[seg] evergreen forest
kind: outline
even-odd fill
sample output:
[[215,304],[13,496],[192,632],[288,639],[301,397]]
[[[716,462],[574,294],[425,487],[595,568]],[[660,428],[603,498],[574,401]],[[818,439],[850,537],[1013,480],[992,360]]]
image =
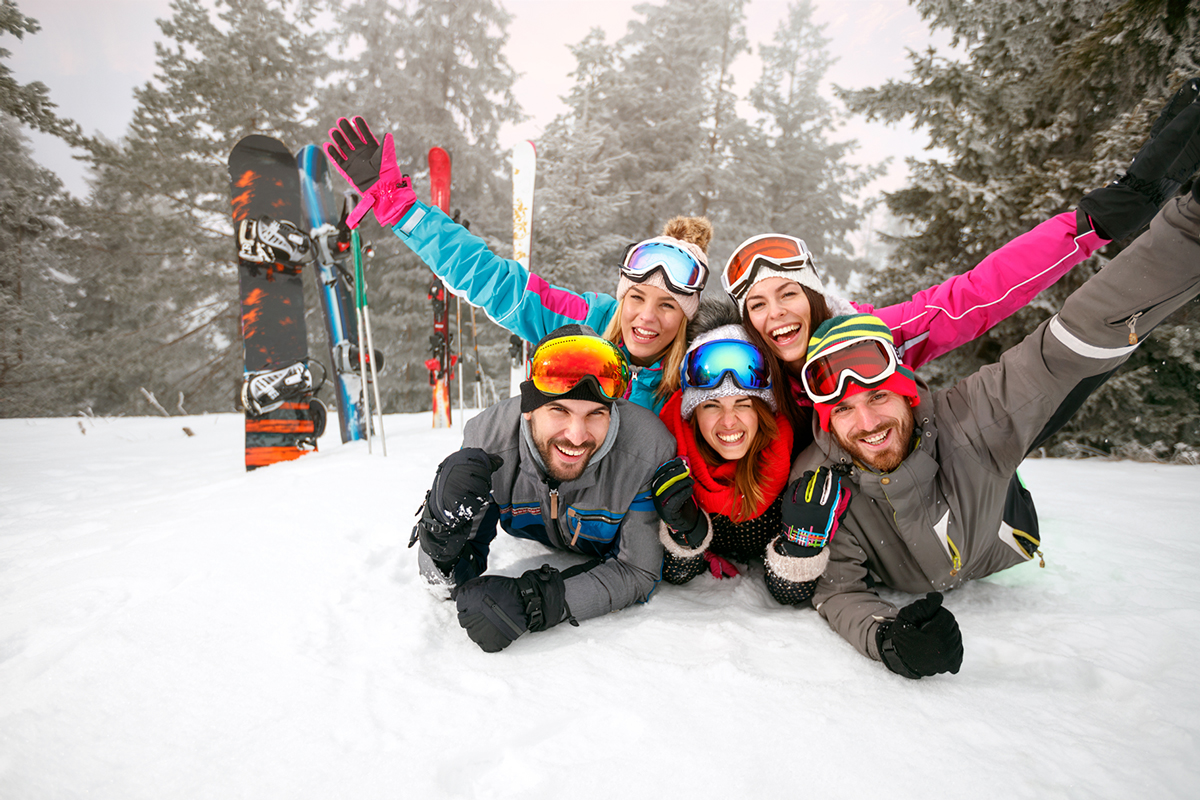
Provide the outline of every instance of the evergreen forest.
[[[613,292],[619,260],[628,243],[656,235],[673,215],[707,215],[716,230],[708,255],[716,273],[739,242],[760,232],[785,232],[806,240],[824,276],[876,307],[895,302],[978,263],[985,255],[1120,175],[1143,142],[1158,111],[1186,78],[1200,74],[1200,0],[910,0],[930,28],[949,35],[954,52],[911,51],[908,76],[864,89],[836,89],[836,101],[818,93],[832,59],[809,0],[792,1],[769,41],[750,42],[746,33],[746,0],[653,0],[638,6],[623,35],[612,42],[597,28],[570,48],[575,64],[565,110],[539,138],[532,269],[550,282],[579,291]],[[243,375],[237,282],[226,160],[234,144],[253,132],[278,138],[293,150],[322,141],[339,116],[363,115],[378,134],[393,133],[400,163],[423,200],[428,198],[426,154],[436,144],[452,155],[454,211],[502,257],[512,254],[511,167],[501,140],[501,127],[525,118],[513,90],[517,75],[502,53],[512,19],[501,0],[172,0],[170,17],[158,21],[157,74],[135,90],[136,107],[125,134],[115,141],[92,135],[61,114],[45,84],[18,82],[7,65],[12,41],[39,34],[36,7],[0,0],[0,417],[234,412]],[[1194,303],[1160,328],[1054,441],[1051,455],[1099,455],[1200,463],[1200,304]],[[430,271],[397,238],[367,217],[361,232],[375,252],[368,271],[375,344],[386,356],[380,391],[387,413],[429,409]],[[988,334],[922,369],[931,384],[941,387],[991,362],[1057,309],[1071,292],[1127,242],[1114,242]],[[910,160],[908,185],[879,197],[862,196],[881,167],[855,165],[837,127],[851,115],[914,128],[929,138],[930,157]],[[507,396],[509,335],[478,312],[475,356],[466,304],[460,329],[451,319],[467,382],[478,372],[489,383],[485,397]],[[32,154],[29,129],[63,138],[88,164],[88,196],[74,197]],[[870,209],[885,206],[897,233],[883,237],[888,263],[872,263],[854,245]],[[320,360],[327,352],[315,294],[309,293],[310,353]],[[752,53],[763,65],[753,85],[737,85],[730,67]]]

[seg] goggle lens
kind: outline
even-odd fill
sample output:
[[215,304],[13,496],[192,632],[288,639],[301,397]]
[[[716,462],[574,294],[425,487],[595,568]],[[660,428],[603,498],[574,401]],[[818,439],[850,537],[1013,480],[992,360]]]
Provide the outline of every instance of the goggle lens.
[[678,290],[692,292],[702,290],[707,278],[707,267],[686,250],[663,242],[651,241],[634,246],[626,255],[622,265],[622,271],[632,279],[636,280],[645,278],[656,269],[661,269],[666,277],[668,283]]
[[852,378],[864,385],[881,382],[895,372],[896,362],[893,352],[879,341],[872,338],[854,342],[843,348],[822,355],[805,366],[803,376],[806,391],[816,402],[831,402],[844,392],[846,382]]
[[719,386],[727,374],[731,375],[738,386],[746,390],[760,390],[771,388],[770,371],[763,353],[751,343],[741,340],[723,339],[705,342],[688,353],[681,370],[681,383],[684,388],[709,389]]
[[781,269],[802,269],[810,263],[811,257],[806,245],[800,240],[790,236],[775,234],[768,234],[747,241],[732,255],[726,265],[723,277],[727,290],[734,291],[744,279],[749,277],[755,263],[762,259]]
[[603,395],[612,401],[624,397],[629,384],[630,372],[624,356],[616,346],[604,339],[590,336],[568,336],[547,342],[537,349],[529,363],[528,377],[540,392],[551,397],[568,393],[585,379],[592,379]]

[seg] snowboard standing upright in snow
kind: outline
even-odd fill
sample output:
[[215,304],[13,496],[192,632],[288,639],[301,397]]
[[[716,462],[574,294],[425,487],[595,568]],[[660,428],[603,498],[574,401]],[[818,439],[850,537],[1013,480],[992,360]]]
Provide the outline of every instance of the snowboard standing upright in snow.
[[266,136],[252,135],[241,140],[231,152],[228,164],[231,182],[232,219],[237,246],[244,361],[243,405],[246,413],[245,462],[247,470],[296,458],[314,449],[324,426],[324,407],[313,397],[314,387],[308,359],[301,262],[309,253],[309,239],[294,225],[300,218],[299,175],[294,157],[283,144]]
[[342,442],[356,441],[366,438],[367,416],[364,412],[364,386],[359,371],[359,338],[355,316],[353,280],[347,268],[351,259],[350,230],[338,222],[336,200],[325,154],[320,148],[310,145],[301,149],[298,155],[301,193],[305,226],[312,239],[319,297],[329,344],[330,360],[334,381]]

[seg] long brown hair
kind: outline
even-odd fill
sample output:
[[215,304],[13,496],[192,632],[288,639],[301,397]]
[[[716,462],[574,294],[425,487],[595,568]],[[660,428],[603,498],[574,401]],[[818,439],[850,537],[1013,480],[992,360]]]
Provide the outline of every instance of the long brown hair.
[[[734,486],[742,498],[741,507],[731,519],[738,522],[753,518],[757,508],[763,500],[760,477],[763,467],[760,454],[778,435],[779,431],[774,414],[766,402],[757,397],[749,396],[758,419],[758,429],[747,453],[736,462]],[[699,428],[698,417],[694,412],[690,422],[699,451],[709,467],[716,467],[724,461],[704,438]]]
[[[796,402],[792,397],[790,374],[785,364],[775,353],[765,338],[751,323],[748,312],[743,305],[742,324],[751,340],[764,354],[769,365],[776,404],[792,425],[794,433],[793,452],[797,452],[810,442],[811,426],[811,409]],[[810,308],[810,333],[833,316],[824,296],[806,285],[798,284],[804,293]]]

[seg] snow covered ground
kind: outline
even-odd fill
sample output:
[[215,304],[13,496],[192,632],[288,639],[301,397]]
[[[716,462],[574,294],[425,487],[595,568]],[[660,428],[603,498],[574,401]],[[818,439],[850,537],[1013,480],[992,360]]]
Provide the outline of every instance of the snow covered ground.
[[[416,577],[415,551],[405,548],[414,514],[440,458],[458,445],[459,430],[431,431],[427,414],[388,417],[389,458],[324,437],[321,453],[247,474],[241,462],[242,418],[232,415],[168,418],[0,420],[0,798],[472,798],[828,797],[919,798],[1194,798],[1200,795],[1200,528],[1200,467],[1032,460],[1022,469],[1041,510],[1047,565],[1028,564],[952,593],[946,601],[963,626],[966,655],[961,674],[910,682],[859,656],[812,611],[778,607],[761,584],[761,566],[736,579],[660,587],[648,605],[524,638],[499,655],[482,653],[457,626],[452,604],[435,598]],[[571,563],[533,544],[502,536],[493,551],[493,571],[515,574],[544,562]]]

